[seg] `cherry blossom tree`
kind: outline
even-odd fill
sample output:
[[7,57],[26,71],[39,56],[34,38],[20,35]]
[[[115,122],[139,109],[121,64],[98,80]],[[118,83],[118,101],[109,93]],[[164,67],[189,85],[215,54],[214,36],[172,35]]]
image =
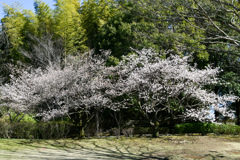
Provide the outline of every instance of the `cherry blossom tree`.
[[104,79],[103,71],[105,71],[105,59],[98,57],[93,57],[92,52],[78,57],[68,57],[68,62],[62,69],[61,65],[49,65],[44,69],[40,68],[36,69],[30,67],[20,70],[16,68],[11,77],[10,84],[5,84],[0,87],[1,95],[0,99],[3,101],[2,106],[8,106],[11,108],[21,112],[34,113],[36,117],[41,117],[44,121],[50,120],[55,117],[66,115],[77,125],[80,127],[80,135],[84,136],[84,128],[89,120],[95,115],[87,115],[92,107],[106,106],[109,100],[100,94],[104,88],[109,82],[108,80]]
[[218,82],[217,74],[220,72],[218,68],[213,69],[210,66],[203,70],[199,70],[196,66],[189,65],[188,63],[191,58],[190,56],[181,57],[177,55],[171,55],[166,58],[161,58],[167,55],[160,55],[150,50],[144,49],[140,51],[135,50],[135,54],[130,55],[123,58],[118,67],[118,79],[113,89],[107,92],[112,95],[123,96],[127,97],[118,105],[131,105],[133,99],[137,99],[139,111],[148,119],[153,126],[153,137],[156,137],[159,125],[171,120],[176,116],[185,119],[189,118],[201,121],[209,121],[214,122],[215,120],[209,108],[211,106],[223,115],[233,118],[234,116],[233,111],[228,109],[229,102],[235,101],[236,97],[231,95],[220,96],[207,89],[207,86],[217,84]]

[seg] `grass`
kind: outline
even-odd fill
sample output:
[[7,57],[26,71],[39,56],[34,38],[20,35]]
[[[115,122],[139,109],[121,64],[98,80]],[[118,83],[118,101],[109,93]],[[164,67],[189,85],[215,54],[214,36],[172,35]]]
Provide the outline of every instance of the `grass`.
[[[222,156],[228,158],[240,158],[240,137],[236,135],[231,136],[229,135],[225,135],[217,136],[211,134],[207,136],[196,136],[198,135],[190,136],[181,135],[175,136],[162,136],[158,138],[149,138],[145,137],[139,138],[126,138],[122,137],[119,139],[113,137],[98,139],[86,139],[78,140],[70,139],[48,140],[42,140],[10,139],[0,139],[0,151],[4,151],[2,155],[0,154],[1,158],[7,155],[4,153],[9,153],[11,157],[16,157],[16,155],[20,153],[28,153],[37,157],[39,157],[44,154],[48,154],[50,156],[54,155],[54,159],[61,153],[66,156],[72,156],[73,159],[79,156],[85,155],[88,157],[94,157],[95,154],[103,158],[109,157],[113,159],[156,159],[173,158],[178,159],[180,158],[175,156],[178,156],[187,158],[192,157],[200,157],[207,158],[212,157],[219,158],[216,156]],[[23,158],[23,160],[25,155],[22,154]],[[72,153],[69,155],[67,154]]]
[[7,150],[12,151],[30,149],[46,148],[49,149],[107,149],[107,148],[115,150],[117,148],[129,148],[132,150],[137,150],[140,148],[143,150],[155,150],[156,147],[159,148],[159,144],[162,143],[166,143],[166,144],[174,140],[176,141],[180,141],[185,140],[188,138],[184,136],[163,136],[160,138],[153,139],[151,138],[127,138],[121,137],[120,139],[114,138],[116,137],[111,138],[97,139],[88,139],[76,140],[70,139],[48,140],[38,140],[16,139],[0,139],[0,150]]
[[[147,146],[151,148],[151,145],[155,146],[159,143],[171,144],[173,143],[180,144],[184,142],[189,142],[193,143],[197,138],[202,136],[193,136],[179,135],[175,136],[174,135],[170,136],[162,136],[159,138],[148,138],[144,137],[140,138],[128,138],[122,137],[119,139],[113,137],[98,139],[86,139],[78,140],[70,139],[48,140],[42,140],[14,139],[0,139],[0,150],[14,150],[31,149],[42,148],[57,149],[74,148],[79,149],[84,147],[93,148],[93,146],[98,146],[107,147],[119,145],[128,145],[129,147],[140,146]],[[206,137],[213,138],[219,140],[217,141],[230,142],[240,142],[240,136],[238,135],[220,135],[208,134],[208,136],[203,136]]]

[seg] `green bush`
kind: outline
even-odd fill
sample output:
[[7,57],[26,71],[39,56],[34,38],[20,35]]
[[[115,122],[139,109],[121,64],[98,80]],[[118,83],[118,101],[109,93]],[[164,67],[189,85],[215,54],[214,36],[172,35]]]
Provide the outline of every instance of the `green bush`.
[[[12,132],[11,138],[24,139],[22,138],[26,139],[31,138],[31,136],[33,136],[32,134],[35,132],[36,126],[34,123],[30,123],[23,122],[19,123],[7,124],[11,126],[11,134]],[[32,137],[32,139],[33,138],[35,137]]]
[[22,120],[21,121],[21,122],[30,123],[37,123],[37,122],[31,115],[27,114],[26,114]]
[[212,133],[213,131],[213,129],[216,124],[208,123],[183,123],[185,124],[181,124],[175,125],[175,133],[181,134],[188,133],[200,133],[204,135],[204,134],[208,133]]
[[43,139],[53,139],[66,138],[69,133],[72,126],[72,125],[69,124],[64,122],[51,122],[45,123],[47,122],[41,122],[36,125],[37,131],[36,133],[38,138]]
[[231,125],[221,124],[221,125],[210,123],[183,123],[185,124],[181,124],[175,125],[175,133],[181,134],[188,133],[199,133],[203,134],[203,135],[208,133],[223,134],[232,134],[236,135],[240,133],[240,126],[235,125]]
[[11,120],[10,119],[9,113],[10,114],[12,119],[12,123],[17,123],[20,119],[20,122],[30,123],[34,123],[38,122],[33,118],[33,116],[29,114],[23,114],[25,113],[18,114],[15,112],[14,111],[14,110],[9,109],[6,107],[2,107],[0,111],[1,111],[0,114],[0,123],[10,123]]
[[238,135],[240,132],[240,126],[234,125],[229,125],[223,124],[221,125],[215,125],[213,128],[213,133],[218,134],[227,134]]
[[7,123],[0,123],[0,138],[11,138],[12,136],[12,126]]
[[53,139],[66,138],[67,136],[70,132],[72,125],[64,122],[46,122],[32,123],[20,122],[18,123],[0,123],[0,138],[8,138],[27,139]]

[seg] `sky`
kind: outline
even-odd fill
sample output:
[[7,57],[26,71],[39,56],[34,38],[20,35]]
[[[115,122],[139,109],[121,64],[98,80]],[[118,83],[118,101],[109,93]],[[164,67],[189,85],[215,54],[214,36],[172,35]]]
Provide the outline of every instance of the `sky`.
[[[0,18],[1,20],[4,16],[3,6],[2,3],[4,3],[8,5],[11,5],[15,3],[13,2],[19,2],[22,6],[23,10],[24,9],[32,10],[34,13],[34,4],[33,6],[34,0],[0,0]],[[48,4],[49,4],[49,6],[53,8],[54,7],[53,5],[55,4],[54,0],[41,0],[44,2]]]

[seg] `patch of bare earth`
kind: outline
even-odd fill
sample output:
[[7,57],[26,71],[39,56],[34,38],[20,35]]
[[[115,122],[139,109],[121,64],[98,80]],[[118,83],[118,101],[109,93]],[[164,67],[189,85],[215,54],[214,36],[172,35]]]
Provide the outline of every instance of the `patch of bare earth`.
[[[70,159],[74,160],[97,159],[154,159],[177,160],[192,159],[211,160],[215,159],[226,160],[240,159],[240,141],[235,141],[235,139],[226,139],[217,137],[201,136],[164,136],[154,139],[145,138],[113,139],[96,139],[74,140],[50,140],[40,141],[20,140],[13,143],[8,143],[4,147],[5,140],[0,146],[0,159],[9,159],[13,160],[24,159],[39,159],[48,160],[53,159],[64,160]],[[12,144],[12,148],[8,146]],[[6,142],[12,141],[10,139]]]

